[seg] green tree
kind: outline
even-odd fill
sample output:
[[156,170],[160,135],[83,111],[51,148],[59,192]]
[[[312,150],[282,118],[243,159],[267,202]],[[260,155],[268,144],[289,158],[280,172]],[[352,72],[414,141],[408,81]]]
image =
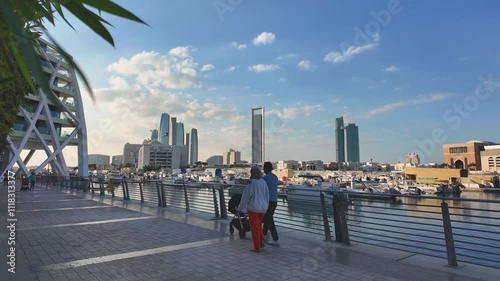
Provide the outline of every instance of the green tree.
[[89,90],[92,100],[93,98],[92,90],[86,77],[70,56],[46,31],[46,24],[50,23],[55,27],[55,19],[60,18],[73,28],[65,16],[68,11],[111,45],[114,46],[114,41],[106,26],[112,26],[100,15],[104,12],[118,17],[145,24],[142,20],[127,10],[109,0],[0,0],[0,154],[5,148],[5,139],[11,133],[11,129],[16,119],[19,107],[23,105],[24,97],[29,92],[37,95],[37,89],[41,89],[51,99],[56,99],[50,88],[48,80],[42,69],[38,53],[42,50],[38,38],[44,33],[61,53],[64,58],[75,70],[80,76],[84,84]]

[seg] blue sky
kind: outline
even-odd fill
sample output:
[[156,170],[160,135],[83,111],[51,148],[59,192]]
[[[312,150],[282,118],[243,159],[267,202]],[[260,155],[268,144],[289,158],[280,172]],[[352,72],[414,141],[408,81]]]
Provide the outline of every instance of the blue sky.
[[184,124],[186,130],[197,127],[199,136],[199,157],[202,161],[231,148],[241,151],[244,160],[250,160],[250,113],[252,107],[263,105],[266,110],[266,160],[312,160],[335,161],[334,119],[341,116],[359,126],[361,160],[395,163],[402,160],[407,152],[418,152],[424,162],[442,162],[442,144],[463,142],[474,139],[500,142],[500,131],[490,126],[498,110],[500,85],[499,16],[500,3],[493,1],[322,1],[178,0],[156,1],[116,1],[150,24],[146,26],[104,15],[114,27],[109,27],[116,44],[115,49],[70,17],[76,32],[60,23],[49,32],[71,53],[87,75],[95,91],[96,101],[93,105],[86,94],[84,99],[89,140],[89,153],[121,155],[124,143],[141,143],[158,124],[161,112],[166,112]]

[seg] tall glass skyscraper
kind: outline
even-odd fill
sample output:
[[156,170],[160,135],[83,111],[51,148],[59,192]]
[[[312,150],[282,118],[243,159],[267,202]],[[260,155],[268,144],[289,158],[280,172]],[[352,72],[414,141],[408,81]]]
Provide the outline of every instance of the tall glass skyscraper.
[[176,145],[177,137],[176,139],[177,134],[176,132],[177,128],[176,123],[177,125],[176,117],[171,117],[171,131],[172,145]]
[[176,145],[184,145],[184,135],[185,137],[184,130],[184,125],[182,122],[178,122],[177,124],[176,122]]
[[345,139],[344,130],[344,122],[343,117],[340,117],[335,119],[335,130],[336,148],[337,162],[346,162],[345,155],[345,142],[344,137]]
[[159,135],[159,141],[161,144],[168,145],[169,143],[169,130],[170,126],[169,121],[170,123],[170,118],[169,114],[165,113],[162,113],[160,122]]
[[359,138],[359,134],[358,125],[357,127],[354,123],[350,123],[345,127],[346,133],[346,139],[347,157],[347,161],[350,162],[360,162]]
[[198,142],[197,129],[193,128],[191,130],[190,138],[191,136],[190,149],[190,159],[189,163],[192,164],[198,162]]
[[158,141],[158,130],[154,129],[155,130],[151,130],[151,140],[154,141]]
[[265,139],[264,130],[264,107],[260,107],[252,108],[252,141],[251,139],[252,147],[252,163],[255,164],[263,163],[265,160],[265,156],[264,137]]

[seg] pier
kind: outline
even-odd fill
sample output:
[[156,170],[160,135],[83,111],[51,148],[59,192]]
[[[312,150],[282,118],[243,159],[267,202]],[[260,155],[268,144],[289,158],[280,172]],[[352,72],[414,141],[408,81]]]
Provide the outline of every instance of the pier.
[[[6,260],[1,260],[4,272],[1,276],[8,276],[10,280],[496,280],[500,274],[500,269],[465,263],[455,267],[447,266],[447,260],[408,252],[378,247],[355,242],[348,245],[325,240],[320,236],[277,226],[280,233],[279,246],[267,245],[261,253],[251,253],[251,240],[230,236],[228,232],[229,219],[217,218],[211,213],[172,207],[161,207],[151,202],[142,203],[138,200],[126,200],[121,196],[103,195],[75,188],[38,184],[33,191],[19,191],[20,183],[17,185],[15,215],[17,219],[15,233],[16,273],[7,273]],[[7,202],[7,193],[5,187],[0,194],[0,202]],[[5,222],[7,218],[7,203],[0,205]],[[2,253],[6,253],[7,241],[2,239]],[[2,237],[6,237],[6,228],[2,227]],[[1,259],[6,259],[6,255],[2,254]]]

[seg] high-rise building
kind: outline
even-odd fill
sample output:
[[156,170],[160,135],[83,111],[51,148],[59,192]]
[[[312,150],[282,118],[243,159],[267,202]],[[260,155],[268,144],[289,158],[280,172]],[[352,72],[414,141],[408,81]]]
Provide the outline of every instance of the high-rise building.
[[336,148],[337,162],[345,162],[345,143],[344,126],[344,122],[343,117],[340,117],[335,119],[335,132]]
[[354,162],[359,163],[360,161],[359,138],[359,133],[358,126],[357,126],[353,123],[349,123],[345,128],[346,138],[347,160],[347,162]]
[[171,129],[172,145],[176,145],[177,137],[176,139],[177,133],[177,128],[176,123],[177,125],[176,117],[171,117]]
[[96,165],[96,168],[99,169],[105,169],[109,168],[110,164],[110,157],[109,155],[97,154],[89,154],[88,157],[88,162],[89,166],[91,164]]
[[240,162],[241,162],[241,153],[240,151],[236,151],[232,149],[229,149],[229,150],[223,153],[223,163],[221,164],[228,165],[236,164]]
[[187,154],[188,164],[192,164],[190,162],[190,135],[191,134],[187,133],[186,132],[185,145],[187,148]]
[[198,162],[198,140],[197,129],[193,128],[191,130],[190,155],[190,162],[189,162],[191,165],[197,162]]
[[160,122],[159,135],[159,142],[165,145],[168,145],[169,143],[169,130],[170,126],[169,121],[170,123],[170,118],[169,114],[165,113],[162,113]]
[[406,155],[406,159],[405,163],[408,164],[415,166],[419,166],[420,164],[420,158],[418,154],[414,153],[409,153],[407,154]]
[[114,155],[116,156],[112,156],[111,160],[112,158],[111,164],[115,166],[119,166],[119,165],[123,164],[123,155]]
[[252,108],[252,138],[251,142],[252,146],[252,164],[262,164],[265,160],[265,145],[264,122],[264,106],[259,106],[261,107]]
[[176,125],[176,145],[184,145],[184,136],[185,138],[184,129],[184,124],[181,122],[177,122]]
[[[51,92],[45,94],[40,87],[36,94],[32,93],[25,96],[25,105],[20,110],[12,128],[13,132],[7,137],[8,146],[0,162],[0,174],[4,174],[8,170],[12,170],[15,164],[19,167],[18,172],[27,176],[31,172],[27,169],[30,160],[37,150],[46,153],[46,159],[39,166],[34,169],[35,174],[40,172],[49,164],[52,172],[65,176],[69,176],[69,172],[63,152],[66,147],[77,146],[78,174],[82,176],[88,176],[88,164],[87,133],[83,105],[76,74],[74,70],[56,47],[44,40],[38,39],[40,47],[38,52],[42,70],[47,76],[50,84]],[[29,151],[26,157],[21,158],[22,151]]]
[[155,130],[151,130],[151,141],[158,141],[158,130],[154,129]]

